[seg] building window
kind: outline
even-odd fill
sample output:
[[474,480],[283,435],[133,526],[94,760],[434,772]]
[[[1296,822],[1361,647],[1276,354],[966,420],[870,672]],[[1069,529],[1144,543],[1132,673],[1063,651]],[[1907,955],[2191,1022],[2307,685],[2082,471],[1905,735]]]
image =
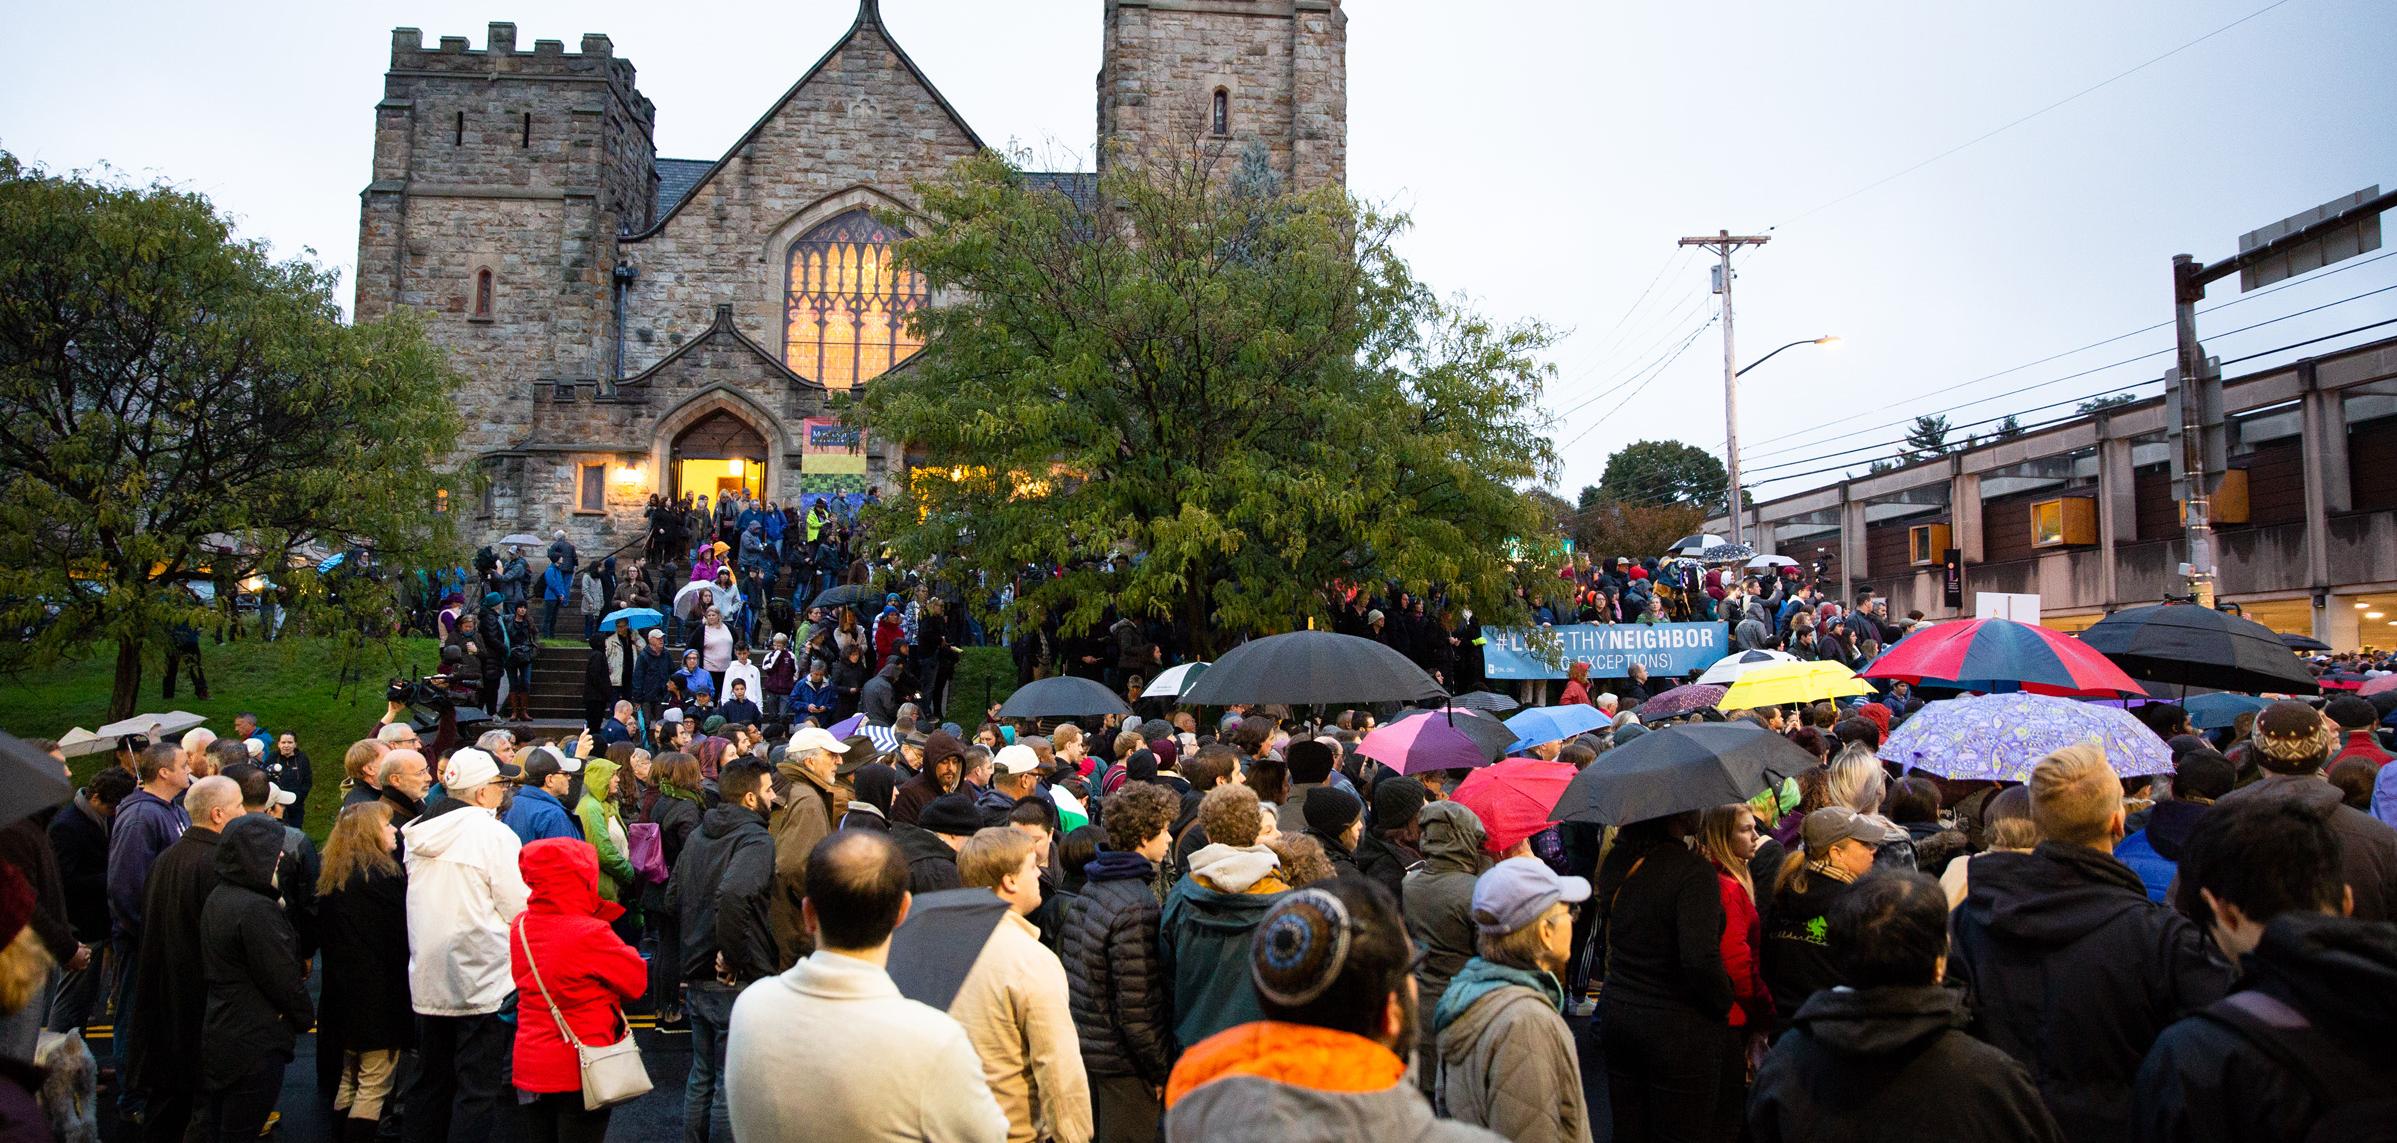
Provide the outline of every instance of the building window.
[[528,111],[523,113],[522,120],[522,132],[520,148],[529,148],[532,130],[532,114]]
[[450,494],[447,488],[436,489],[434,501],[434,512],[446,514],[449,510],[449,502]]
[[478,269],[475,279],[472,312],[472,319],[480,321],[490,321],[493,316],[493,275],[491,269]]
[[849,211],[809,231],[790,247],[787,265],[785,364],[795,372],[834,390],[846,390],[889,371],[920,351],[923,342],[905,327],[908,315],[928,303],[928,288],[922,276],[897,264],[892,247],[903,236],[881,224],[862,208]]
[[585,513],[601,513],[605,511],[606,464],[602,463],[579,465],[577,511]]
[[1211,101],[1210,126],[1211,133],[1218,136],[1228,135],[1228,90],[1219,86],[1213,93]]
[[462,110],[455,113],[453,132],[453,146],[462,145],[463,137],[463,129],[465,116]]

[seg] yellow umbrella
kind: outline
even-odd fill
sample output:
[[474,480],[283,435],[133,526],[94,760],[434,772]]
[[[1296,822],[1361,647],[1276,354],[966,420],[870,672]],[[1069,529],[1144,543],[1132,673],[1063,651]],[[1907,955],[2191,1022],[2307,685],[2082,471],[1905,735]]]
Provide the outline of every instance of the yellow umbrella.
[[1873,694],[1876,690],[1844,665],[1829,660],[1766,664],[1752,668],[1739,677],[1716,705],[1719,709],[1731,710],[1810,702],[1822,699]]

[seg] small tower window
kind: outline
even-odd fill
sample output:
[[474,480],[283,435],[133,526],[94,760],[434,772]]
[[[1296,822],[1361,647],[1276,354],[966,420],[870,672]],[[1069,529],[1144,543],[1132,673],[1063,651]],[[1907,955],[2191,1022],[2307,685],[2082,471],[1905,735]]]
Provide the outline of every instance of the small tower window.
[[464,120],[464,113],[462,110],[455,113],[453,131],[453,146],[462,145]]
[[472,316],[474,320],[489,321],[493,316],[493,275],[490,269],[479,269],[475,277]]
[[528,111],[523,113],[522,120],[522,135],[520,148],[529,148],[532,129],[532,114]]
[[1219,86],[1211,95],[1210,132],[1218,136],[1228,135],[1228,90]]

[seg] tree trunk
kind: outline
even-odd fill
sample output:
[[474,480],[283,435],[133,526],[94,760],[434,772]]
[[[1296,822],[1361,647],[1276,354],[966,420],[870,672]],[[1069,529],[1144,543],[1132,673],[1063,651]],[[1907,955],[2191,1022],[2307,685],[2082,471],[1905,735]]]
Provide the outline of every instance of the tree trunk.
[[1208,587],[1202,578],[1195,577],[1185,592],[1183,603],[1185,625],[1189,633],[1191,656],[1200,661],[1212,661],[1217,651],[1217,634],[1208,620]]
[[106,721],[116,721],[132,717],[136,713],[143,673],[142,641],[126,637],[118,643],[112,691]]

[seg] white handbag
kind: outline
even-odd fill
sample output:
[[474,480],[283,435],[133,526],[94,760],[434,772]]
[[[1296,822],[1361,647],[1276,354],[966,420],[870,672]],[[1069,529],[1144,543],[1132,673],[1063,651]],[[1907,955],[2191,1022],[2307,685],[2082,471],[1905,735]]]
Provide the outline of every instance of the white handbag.
[[574,1035],[543,981],[528,941],[523,934],[521,916],[517,923],[517,934],[536,984],[557,1025],[561,1036],[576,1052],[586,1110],[600,1110],[641,1097],[653,1089],[627,1018],[619,1006],[618,1012],[623,1034],[617,1043],[599,1046],[586,1045]]

